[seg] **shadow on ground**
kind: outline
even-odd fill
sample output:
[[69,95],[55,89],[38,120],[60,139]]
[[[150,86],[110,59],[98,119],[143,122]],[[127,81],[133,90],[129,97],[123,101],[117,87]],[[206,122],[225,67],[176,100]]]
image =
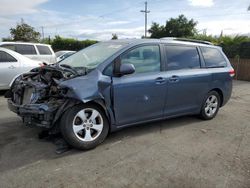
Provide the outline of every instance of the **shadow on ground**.
[[[82,153],[83,154],[90,151],[83,151],[72,149],[64,153],[59,155],[55,153],[56,147],[57,146],[53,143],[53,139],[48,140],[46,139],[39,139],[38,134],[42,130],[34,126],[33,128],[24,126],[21,121],[17,119],[16,121],[7,122],[0,126],[0,172],[17,168],[31,164],[41,160],[52,160],[58,158],[62,158],[66,156]],[[161,131],[187,125],[187,126],[191,123],[199,122],[202,121],[197,118],[190,116],[186,116],[188,117],[183,117],[151,123],[143,124],[123,129],[119,131],[109,134],[105,142],[97,147],[101,149],[108,150],[110,146],[114,143],[118,142],[128,137],[135,137],[143,135],[145,136],[153,132],[157,132],[161,133]]]

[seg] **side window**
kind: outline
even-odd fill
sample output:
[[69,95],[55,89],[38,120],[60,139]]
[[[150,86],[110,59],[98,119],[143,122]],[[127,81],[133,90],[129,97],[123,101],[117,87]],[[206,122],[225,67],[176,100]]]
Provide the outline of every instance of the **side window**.
[[113,74],[113,68],[114,70],[113,65],[115,63],[112,63],[106,67],[103,73],[104,75],[108,76],[112,76]]
[[225,59],[219,50],[214,48],[204,47],[200,47],[204,58],[205,64],[206,62],[206,67],[224,67],[228,64],[227,63]]
[[17,62],[17,61],[14,57],[7,53],[3,51],[0,51],[0,63],[3,62]]
[[40,45],[36,45],[36,47],[37,47],[40,54],[43,55],[50,55],[53,53],[49,50],[51,49],[47,46]]
[[36,54],[36,49],[35,51],[34,45],[20,44],[15,44],[16,49],[16,53],[17,52],[23,55],[32,55]]
[[160,50],[158,45],[147,45],[149,46],[144,46],[138,47],[132,50],[121,56],[121,63],[124,64],[133,64],[135,68],[135,73],[141,73],[156,72],[160,72]]
[[14,51],[15,51],[15,46],[10,44],[4,44],[0,46]]
[[174,70],[187,69],[191,69],[200,68],[200,60],[198,52],[196,47],[188,46],[176,46],[168,45],[170,46],[166,46],[167,64],[167,70]]

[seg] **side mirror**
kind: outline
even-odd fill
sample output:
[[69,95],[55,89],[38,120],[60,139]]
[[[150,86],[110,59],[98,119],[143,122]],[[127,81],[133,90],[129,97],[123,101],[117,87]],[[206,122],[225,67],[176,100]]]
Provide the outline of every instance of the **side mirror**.
[[121,64],[120,67],[119,73],[120,75],[124,75],[131,74],[135,72],[135,68],[133,64]]

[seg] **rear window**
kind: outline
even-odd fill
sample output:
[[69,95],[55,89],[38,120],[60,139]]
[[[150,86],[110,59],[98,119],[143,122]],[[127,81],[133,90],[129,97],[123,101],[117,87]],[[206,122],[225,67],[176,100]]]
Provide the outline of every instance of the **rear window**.
[[35,51],[34,45],[20,44],[14,44],[15,48],[15,51],[23,55],[32,55],[36,54],[36,49]]
[[226,60],[219,50],[214,48],[204,47],[200,47],[204,58],[205,64],[206,62],[206,67],[214,68],[219,67],[225,67],[227,66],[227,62]]
[[0,51],[0,62],[3,62],[1,63],[6,62],[17,62],[17,61],[14,57],[7,53],[3,51]]
[[49,50],[51,49],[47,46],[40,45],[36,45],[36,46],[38,50],[41,55],[50,55],[53,53]]
[[166,46],[167,64],[167,70],[172,70],[191,69],[200,68],[200,60],[198,52],[196,47],[190,46],[176,46],[168,45],[170,46]]

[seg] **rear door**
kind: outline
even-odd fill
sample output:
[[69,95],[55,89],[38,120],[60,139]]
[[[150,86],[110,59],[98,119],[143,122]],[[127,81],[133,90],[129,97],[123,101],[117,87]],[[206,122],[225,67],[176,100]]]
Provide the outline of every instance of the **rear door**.
[[166,75],[168,81],[167,88],[167,96],[164,113],[167,116],[172,116],[189,113],[194,113],[199,112],[203,100],[209,87],[209,83],[211,82],[211,75],[204,66],[204,62],[200,57],[199,49],[195,46],[181,45],[174,45],[165,45],[166,65],[167,70]]
[[43,45],[36,45],[36,47],[38,51],[40,59],[40,60],[45,62],[49,64],[57,62],[56,61],[56,59],[54,53],[53,53],[51,48],[49,46]]
[[134,64],[136,73],[130,75],[126,75],[121,77],[113,77],[113,103],[116,121],[117,126],[155,119],[163,117],[163,113],[165,101],[166,93],[166,81],[164,77],[164,73],[162,72],[160,46],[157,44],[150,44],[148,45],[138,46],[130,50],[123,54],[120,58],[120,64]]
[[6,89],[8,88],[10,83],[15,76],[19,73],[20,64],[13,56],[6,52],[0,50],[0,88],[2,89]]
[[36,60],[38,59],[37,53],[35,48],[34,45],[30,44],[14,44],[15,48],[15,51],[31,59]]

